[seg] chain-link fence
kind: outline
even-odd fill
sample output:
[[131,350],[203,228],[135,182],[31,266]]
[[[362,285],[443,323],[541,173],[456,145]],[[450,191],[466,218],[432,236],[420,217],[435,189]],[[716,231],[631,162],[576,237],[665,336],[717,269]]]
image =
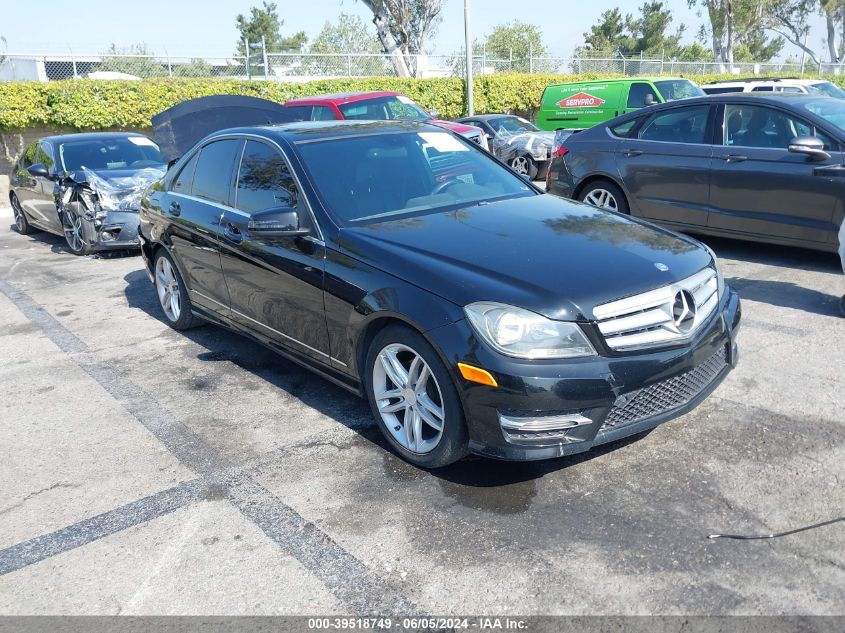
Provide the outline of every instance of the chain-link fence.
[[[179,77],[258,79],[297,81],[322,78],[396,76],[392,57],[381,54],[357,53],[320,54],[308,53],[267,53],[259,49],[248,56],[216,57],[184,57],[128,55],[74,54],[47,55],[37,54],[0,54],[0,80],[54,81],[81,78],[108,79],[135,79]],[[476,76],[504,72],[541,73],[609,73],[627,75],[647,75],[658,74],[689,75],[722,73],[749,76],[767,74],[845,74],[845,64],[777,63],[737,62],[731,67],[710,61],[680,61],[662,58],[590,57],[521,57],[510,55],[505,59],[489,57],[483,52],[473,57],[473,69]],[[406,60],[411,74],[416,77],[434,77],[463,76],[466,62],[463,54],[459,52],[451,55],[411,55]]]

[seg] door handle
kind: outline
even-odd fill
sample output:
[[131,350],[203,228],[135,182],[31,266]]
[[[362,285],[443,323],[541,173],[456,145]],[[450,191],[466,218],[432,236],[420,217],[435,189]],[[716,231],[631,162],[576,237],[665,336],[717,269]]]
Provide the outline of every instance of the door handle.
[[178,216],[181,214],[181,204],[177,201],[172,201],[169,207],[169,211],[171,215]]
[[623,150],[623,154],[628,157],[635,157],[639,156],[643,154],[643,150],[630,149],[626,149],[628,150]]
[[237,226],[231,223],[227,223],[224,227],[223,232],[224,236],[229,240],[235,243],[239,243],[243,240],[243,236],[241,232]]
[[729,155],[724,155],[720,157],[720,158],[728,163],[747,161],[747,157],[742,155],[735,155],[731,154]]

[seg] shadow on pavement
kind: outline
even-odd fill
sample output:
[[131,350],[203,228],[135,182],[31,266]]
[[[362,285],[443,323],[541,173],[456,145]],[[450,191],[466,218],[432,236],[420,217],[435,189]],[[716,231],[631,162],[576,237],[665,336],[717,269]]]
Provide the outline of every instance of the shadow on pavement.
[[[394,477],[404,480],[424,476],[426,472],[448,485],[443,489],[459,496],[461,487],[482,488],[494,488],[528,482],[548,474],[605,454],[645,436],[645,433],[599,447],[589,452],[562,458],[535,462],[505,462],[472,455],[446,468],[425,471],[403,461],[394,454],[379,430],[366,401],[357,397],[265,347],[225,328],[210,324],[179,333],[206,350],[197,354],[197,359],[208,362],[230,362],[297,398],[307,405],[359,434],[365,440],[382,448],[386,453],[386,470],[391,470]],[[129,306],[140,310],[161,322],[166,323],[153,287],[143,270],[136,270],[123,277],[127,284],[124,292]]]
[[727,278],[726,282],[739,292],[740,298],[782,307],[790,308],[824,316],[840,316],[840,303],[841,295],[831,295],[812,289],[802,287],[791,282],[772,280],[754,280],[742,278]]
[[783,246],[699,235],[693,236],[712,248],[720,258],[734,259],[784,268],[798,268],[810,271],[832,273],[842,272],[839,258],[837,254],[787,246]]

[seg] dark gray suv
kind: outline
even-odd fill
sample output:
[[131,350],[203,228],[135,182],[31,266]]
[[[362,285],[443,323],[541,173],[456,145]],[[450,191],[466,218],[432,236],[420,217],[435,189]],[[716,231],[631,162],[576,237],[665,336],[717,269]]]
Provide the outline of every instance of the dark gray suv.
[[742,94],[700,97],[658,105],[626,115],[555,142],[546,188],[552,194],[574,198],[599,207],[642,217],[680,230],[836,252],[845,199],[845,101],[822,96]]

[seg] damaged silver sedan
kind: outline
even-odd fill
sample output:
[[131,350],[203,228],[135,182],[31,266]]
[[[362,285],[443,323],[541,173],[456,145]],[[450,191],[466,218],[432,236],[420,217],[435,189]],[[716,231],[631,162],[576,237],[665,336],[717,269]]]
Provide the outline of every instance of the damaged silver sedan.
[[525,119],[510,114],[484,114],[459,119],[459,122],[479,127],[484,131],[488,138],[490,152],[517,172],[530,180],[544,179],[550,162],[554,133],[541,130]]
[[91,133],[46,137],[30,145],[18,161],[10,178],[10,202],[14,211],[16,229],[23,235],[39,229],[64,237],[72,253],[81,255],[104,250],[135,249],[139,247],[138,232],[140,201],[147,188],[164,174],[166,166],[157,145],[146,136],[132,133]]

